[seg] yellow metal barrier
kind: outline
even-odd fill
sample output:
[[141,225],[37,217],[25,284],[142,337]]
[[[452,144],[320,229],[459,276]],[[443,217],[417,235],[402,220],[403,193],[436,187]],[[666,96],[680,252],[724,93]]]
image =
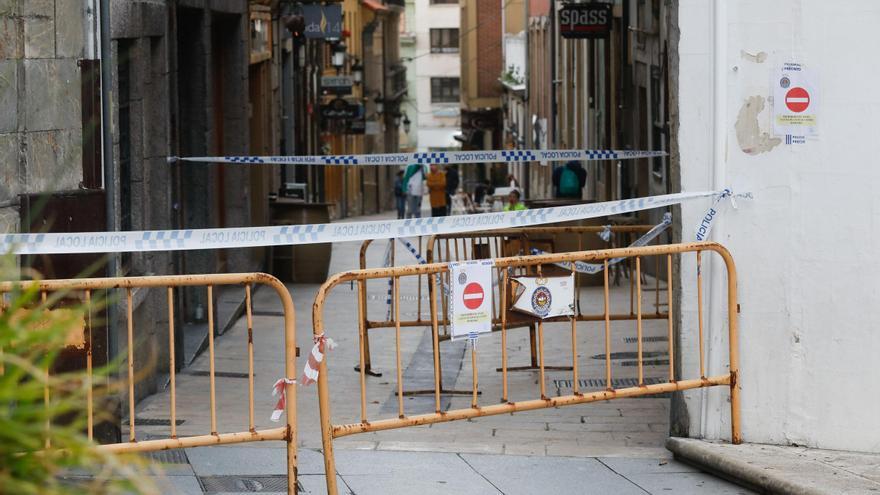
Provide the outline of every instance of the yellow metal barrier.
[[[336,424],[331,422],[330,397],[327,369],[328,354],[320,364],[318,383],[320,417],[328,493],[337,494],[333,439],[355,434],[539,409],[716,386],[728,386],[730,391],[732,442],[741,443],[740,412],[740,398],[738,388],[737,275],[734,262],[729,252],[718,243],[692,243],[683,244],[500,258],[494,260],[496,268],[500,269],[500,322],[502,354],[502,396],[500,404],[479,405],[476,348],[471,346],[472,371],[472,407],[442,411],[439,356],[440,326],[437,298],[430,298],[430,325],[433,337],[434,398],[435,412],[408,416],[404,408],[400,337],[402,322],[399,316],[400,282],[401,277],[427,277],[432,293],[438,293],[438,275],[448,274],[449,262],[352,271],[334,275],[319,288],[313,308],[313,331],[317,337],[324,333],[324,307],[327,295],[334,287],[347,282],[356,282],[359,289],[360,423]],[[510,269],[540,274],[556,263],[580,262],[603,263],[604,312],[600,321],[604,321],[605,390],[582,393],[579,388],[577,350],[577,321],[584,321],[578,317],[562,317],[537,321],[539,387],[540,398],[512,402],[508,401],[507,356],[507,298]],[[665,257],[667,286],[672,288],[673,255],[696,252],[698,297],[699,376],[695,378],[676,377],[674,357],[674,328],[671,310],[673,299],[671,291],[667,291],[668,310],[666,316],[669,348],[668,381],[661,383],[645,383],[644,372],[642,323],[645,318],[642,309],[641,269],[643,257],[656,256]],[[393,285],[398,410],[397,418],[367,419],[365,350],[366,332],[363,315],[363,296],[366,280],[392,278]],[[635,310],[638,376],[637,387],[613,388],[611,365],[611,330],[613,318],[610,312],[609,261],[620,257],[633,259],[636,290]],[[703,251],[714,252],[721,256],[727,268],[728,304],[729,372],[720,375],[706,376],[704,353],[701,262]],[[549,397],[546,393],[544,355],[544,326],[545,321],[571,321],[571,365],[573,394]]]
[[[56,292],[63,293],[65,297],[80,297],[86,309],[85,334],[87,338],[87,374],[90,386],[87,395],[87,435],[93,439],[94,409],[91,341],[94,291],[109,290],[123,290],[125,295],[127,342],[127,376],[129,441],[123,443],[100,445],[100,449],[115,452],[141,452],[273,440],[287,442],[288,494],[296,493],[297,476],[296,423],[296,385],[286,384],[286,425],[267,429],[256,429],[254,417],[254,350],[251,295],[253,286],[258,284],[270,287],[279,295],[284,311],[285,372],[287,377],[296,377],[295,317],[293,301],[285,286],[273,276],[261,273],[160,276],[50,280],[0,283],[0,295],[17,289],[38,289],[45,304],[48,293]],[[133,290],[163,288],[167,290],[170,391],[169,415],[170,423],[170,437],[163,439],[138,440],[136,436],[135,403],[134,385],[135,381],[133,345],[135,332],[133,317]],[[174,307],[174,288],[205,286],[207,291],[208,311],[209,395],[211,431],[203,435],[178,437],[176,429],[176,391]],[[248,420],[247,430],[222,433],[217,432],[215,372],[213,288],[224,285],[244,285],[246,295],[245,306],[248,335],[247,345],[248,361]],[[45,401],[50,401],[48,388]]]
[[[529,254],[532,248],[547,252],[556,252],[561,237],[576,238],[578,252],[583,250],[585,244],[603,242],[610,248],[625,247],[655,227],[651,225],[611,225],[607,229],[612,234],[608,241],[604,241],[596,235],[606,230],[605,226],[524,227],[469,233],[432,235],[426,239],[417,238],[413,247],[429,262],[453,262],[505,257]],[[398,324],[394,300],[390,307],[391,318],[370,319],[366,291],[362,289],[359,302],[363,308],[362,323],[365,329],[365,371],[370,376],[382,376],[372,366],[369,331],[379,328],[395,328]],[[629,279],[629,313],[611,314],[611,320],[636,320],[635,301],[636,284],[633,276],[634,266],[631,259],[613,266],[614,285],[619,285],[623,276]],[[400,327],[425,327],[431,324],[430,319],[423,318],[423,309],[422,294],[428,296],[432,291],[427,277],[419,276],[415,295],[416,301],[415,318],[404,318],[399,321]],[[660,258],[656,256],[654,271],[654,311],[642,315],[643,319],[666,319],[669,313],[661,308],[665,305],[660,294],[668,289],[660,285]],[[530,321],[507,321],[507,328],[528,327],[530,339],[530,361],[528,365],[512,367],[507,371],[527,371],[537,369],[536,326]],[[583,276],[575,276],[575,283],[578,303],[576,309],[578,321],[601,321],[605,315],[584,313],[579,303]],[[360,269],[367,269],[367,251],[373,241],[365,240],[360,248]],[[449,340],[448,322],[441,317],[440,341]],[[496,299],[493,321],[494,331],[500,330],[501,318],[498,312],[500,305]],[[448,305],[448,295],[441,290],[440,303],[445,316]],[[396,266],[397,248],[395,244],[390,253],[390,266]],[[411,264],[417,263],[411,254],[404,251],[403,257]],[[571,370],[569,366],[545,366],[546,369]],[[406,391],[407,395],[420,394],[426,391]],[[443,284],[448,285],[448,274],[443,274]],[[659,245],[663,236],[659,235],[654,242]],[[460,393],[443,388],[444,393]]]

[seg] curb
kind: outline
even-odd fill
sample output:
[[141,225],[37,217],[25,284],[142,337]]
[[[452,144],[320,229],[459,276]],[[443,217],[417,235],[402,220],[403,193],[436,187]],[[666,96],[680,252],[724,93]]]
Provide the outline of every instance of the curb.
[[[666,443],[666,448],[674,454],[675,458],[694,465],[744,486],[766,493],[775,493],[789,495],[825,495],[842,493],[840,487],[829,486],[824,488],[817,487],[814,480],[796,480],[797,473],[776,468],[764,463],[759,455],[749,456],[735,445],[709,442],[695,439],[670,437]],[[743,460],[743,454],[752,461]]]

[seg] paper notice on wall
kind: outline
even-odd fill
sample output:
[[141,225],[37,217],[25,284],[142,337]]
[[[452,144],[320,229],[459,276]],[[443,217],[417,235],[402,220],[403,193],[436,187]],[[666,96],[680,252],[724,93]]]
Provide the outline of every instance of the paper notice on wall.
[[469,338],[474,339],[478,334],[491,332],[492,326],[493,297],[492,288],[492,270],[495,263],[491,260],[474,261],[450,264],[451,296],[451,340]]
[[776,136],[786,136],[786,144],[797,144],[803,142],[805,136],[818,136],[818,122],[819,90],[813,75],[800,64],[794,63],[786,63],[775,72],[771,82],[773,89],[773,131]]
[[542,319],[560,316],[570,316],[574,314],[574,274],[568,276],[558,277],[522,277],[514,278],[516,294],[513,309]]

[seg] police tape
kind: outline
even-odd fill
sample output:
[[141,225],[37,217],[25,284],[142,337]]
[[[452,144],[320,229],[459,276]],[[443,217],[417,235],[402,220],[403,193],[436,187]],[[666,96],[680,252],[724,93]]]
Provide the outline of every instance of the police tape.
[[205,163],[250,164],[321,165],[360,165],[459,164],[494,162],[507,162],[511,163],[536,161],[540,162],[616,160],[647,158],[666,156],[667,152],[659,151],[627,150],[603,150],[577,149],[575,150],[496,150],[474,151],[450,151],[348,155],[282,156],[234,156],[200,157],[169,157],[167,162],[172,163],[179,161]]
[[[667,212],[660,223],[655,226],[628,246],[630,248],[637,247],[641,247],[646,245],[665,231],[672,223],[672,214]],[[563,268],[585,274],[594,274],[602,272],[605,268],[605,264],[588,263],[579,261],[572,262],[562,262],[553,264]],[[627,258],[619,257],[608,261],[607,266],[609,267]],[[546,252],[532,247],[531,254],[536,255],[547,254]]]
[[720,204],[727,199],[733,209],[737,209],[736,199],[743,199],[750,200],[755,199],[751,192],[743,193],[734,193],[730,188],[726,188],[717,196],[697,227],[695,234],[695,239],[700,242],[709,238],[714,222],[718,215],[720,210]]
[[0,252],[20,255],[143,252],[247,248],[372,240],[425,235],[465,233],[477,231],[540,225],[620,214],[679,204],[693,200],[722,195],[722,191],[705,191],[699,192],[670,194],[639,198],[507,212],[496,212],[457,216],[396,220],[277,226],[175,230],[133,231],[91,233],[45,233],[0,235]]

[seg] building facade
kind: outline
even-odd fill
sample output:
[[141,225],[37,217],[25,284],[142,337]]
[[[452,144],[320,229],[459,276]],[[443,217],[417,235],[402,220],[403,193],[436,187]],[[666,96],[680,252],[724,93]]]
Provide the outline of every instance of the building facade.
[[454,138],[460,131],[460,41],[459,2],[447,0],[414,0],[415,22],[415,52],[414,57],[416,96],[414,104],[418,119],[416,127],[418,151],[433,151],[459,149],[460,143]]
[[[504,127],[507,146],[540,149],[621,149],[668,150],[668,21],[671,9],[664,0],[626,0],[592,3],[608,5],[610,16],[607,28],[603,34],[591,39],[565,38],[559,25],[559,12],[569,4],[553,0],[532,0],[528,2],[525,34],[525,56],[517,49],[506,49],[504,55],[506,75]],[[668,158],[655,158],[620,162],[592,162],[582,164],[588,172],[587,186],[583,189],[583,199],[599,201],[668,192],[670,186]],[[513,167],[529,198],[552,198],[555,192],[551,180],[553,169],[564,164],[532,164]],[[518,93],[512,86],[518,79],[507,73],[524,64],[525,89]],[[505,47],[519,45],[515,32],[507,29]],[[657,213],[640,214],[645,222],[659,220]],[[505,15],[506,19],[520,15],[521,9],[517,8]]]
[[[869,87],[880,66],[860,62],[875,59],[873,27],[880,19],[880,6],[873,3],[783,0],[754,9],[748,2],[681,0],[675,6],[669,49],[674,52],[670,71],[676,97],[670,104],[674,137],[672,152],[674,190],[713,190],[725,187],[754,194],[755,201],[738,201],[737,209],[724,205],[709,238],[724,244],[731,252],[739,270],[741,424],[745,442],[880,453],[880,429],[876,428],[880,397],[867,391],[879,374],[873,366],[880,345],[874,325],[878,315],[874,285],[880,270],[876,261],[878,207],[874,185],[880,181],[880,174],[871,157],[880,126],[875,110],[880,107],[880,98],[861,87]],[[729,409],[725,392],[686,393],[675,407],[672,422],[680,434],[708,438],[726,438],[729,434]],[[706,315],[707,373],[722,372],[727,354],[726,321],[722,318],[726,289],[723,266],[716,258],[704,260],[704,272],[713,282],[703,286]],[[787,98],[773,95],[791,83],[780,72],[786,64],[798,64],[810,91],[808,114],[817,120],[814,134],[774,130],[775,115],[784,115]],[[692,259],[682,261],[679,349],[689,349],[675,361],[692,370],[698,369],[696,283]],[[681,207],[681,240],[692,240],[708,205],[692,203]],[[847,77],[858,66],[858,77]]]
[[[238,166],[169,162],[168,157],[184,156],[345,154],[398,151],[401,102],[406,93],[406,71],[401,69],[397,29],[403,4],[348,0],[340,7],[337,37],[306,38],[300,5],[269,0],[109,0],[109,9],[101,12],[102,0],[13,0],[0,3],[0,228],[4,232],[66,232],[213,228],[271,225],[271,198],[287,194],[287,183],[306,185],[306,201],[327,202],[334,217],[376,212],[392,207],[390,166],[369,170],[322,167]],[[234,250],[42,256],[19,259],[22,266],[36,267],[47,278],[81,277],[92,265],[101,267],[93,275],[155,275],[257,271],[269,267],[267,249]],[[135,395],[142,398],[165,384],[157,371],[168,367],[167,298],[155,290],[134,294],[133,322],[135,329],[134,363],[145,378],[135,385]],[[205,290],[185,289],[175,293],[176,363],[185,367],[207,337]],[[359,70],[363,77],[345,98],[371,126],[340,130],[322,116],[322,107],[336,96],[322,87],[322,76],[350,75]],[[120,325],[121,307],[110,305],[107,328],[93,330],[95,365],[126,352],[125,325]],[[64,366],[84,366],[84,352],[67,355]],[[102,89],[108,94],[109,113],[102,112]],[[108,83],[102,88],[102,68],[109,69]],[[109,44],[101,47],[102,29],[106,27]],[[119,430],[101,436],[110,440]],[[226,330],[218,321],[217,334]]]

